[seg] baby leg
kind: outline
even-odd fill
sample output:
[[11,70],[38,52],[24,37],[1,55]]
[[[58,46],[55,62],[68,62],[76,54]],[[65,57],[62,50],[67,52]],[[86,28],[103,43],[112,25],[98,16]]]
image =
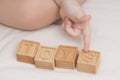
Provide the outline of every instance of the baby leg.
[[0,0],[0,23],[10,26],[14,28],[16,28],[26,30],[35,30],[46,26],[54,22],[60,18],[59,13],[59,9],[58,7],[53,0]]

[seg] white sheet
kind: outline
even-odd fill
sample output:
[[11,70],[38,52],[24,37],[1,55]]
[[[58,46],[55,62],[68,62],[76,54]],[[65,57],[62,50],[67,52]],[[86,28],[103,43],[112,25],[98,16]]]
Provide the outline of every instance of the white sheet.
[[15,54],[16,48],[21,40],[23,39],[27,39],[41,42],[42,45],[56,47],[60,44],[78,46],[80,51],[81,47],[82,49],[81,44],[82,43],[80,38],[74,39],[70,37],[63,31],[59,25],[55,24],[50,26],[51,27],[45,28],[37,31],[33,31],[27,32],[29,31],[23,31],[6,27],[2,25],[0,25],[0,80],[120,80],[120,46],[119,48],[120,42],[120,0],[89,0],[84,6],[85,10],[92,15],[91,27],[92,29],[91,48],[92,50],[96,50],[101,52],[102,58],[98,73],[95,75],[79,72],[75,71],[77,70],[56,69],[54,71],[50,71],[38,69],[33,66],[35,65],[32,65],[18,62],[17,63]]

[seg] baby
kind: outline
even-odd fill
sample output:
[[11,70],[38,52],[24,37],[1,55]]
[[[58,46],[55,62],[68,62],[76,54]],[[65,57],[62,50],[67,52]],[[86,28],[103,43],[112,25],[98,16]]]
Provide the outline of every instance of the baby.
[[0,0],[0,23],[3,24],[10,26],[14,28],[16,28],[24,30],[36,30],[44,27],[51,24],[52,23],[56,21],[61,18],[62,18],[63,22],[63,27],[66,32],[70,35],[74,37],[76,37],[80,35],[81,34],[83,35],[84,43],[84,50],[87,51],[89,50],[90,38],[90,21],[91,17],[90,15],[86,15],[84,11],[81,6],[85,0]]

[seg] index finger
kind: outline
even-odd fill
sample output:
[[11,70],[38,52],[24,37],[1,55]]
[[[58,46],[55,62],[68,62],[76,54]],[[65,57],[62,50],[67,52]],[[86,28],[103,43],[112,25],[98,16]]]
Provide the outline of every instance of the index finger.
[[82,32],[84,44],[84,51],[86,51],[86,53],[89,49],[90,45],[90,39],[91,35],[90,24],[88,21],[86,24],[86,27],[85,28]]

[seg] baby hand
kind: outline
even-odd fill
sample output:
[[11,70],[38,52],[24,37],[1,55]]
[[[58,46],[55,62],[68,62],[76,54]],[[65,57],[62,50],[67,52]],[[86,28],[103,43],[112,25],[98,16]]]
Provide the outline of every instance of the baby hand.
[[76,37],[80,35],[81,34],[83,35],[84,41],[84,50],[87,51],[89,50],[90,38],[90,24],[89,22],[91,18],[91,16],[85,14],[84,10],[82,9],[79,3],[75,0],[64,0],[62,4],[61,5],[60,10],[60,14],[62,18],[64,21],[63,25],[66,32],[70,35],[74,37]]

